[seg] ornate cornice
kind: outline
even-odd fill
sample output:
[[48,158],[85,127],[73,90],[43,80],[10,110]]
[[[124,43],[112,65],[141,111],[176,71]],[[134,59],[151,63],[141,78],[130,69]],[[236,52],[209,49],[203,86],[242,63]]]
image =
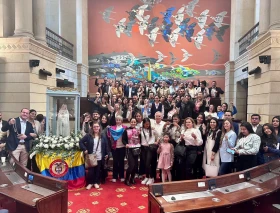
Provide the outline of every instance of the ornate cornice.
[[276,48],[274,47],[280,48],[280,34],[279,30],[271,30],[267,32],[262,36],[255,42],[248,47],[247,49],[249,53],[249,59],[256,57],[258,55],[259,55],[268,50],[271,48]]
[[11,37],[9,38],[1,38],[0,41],[0,52],[9,53],[31,53],[38,56],[50,61],[55,62],[56,57],[57,53],[56,51],[48,47],[33,39],[26,37]]

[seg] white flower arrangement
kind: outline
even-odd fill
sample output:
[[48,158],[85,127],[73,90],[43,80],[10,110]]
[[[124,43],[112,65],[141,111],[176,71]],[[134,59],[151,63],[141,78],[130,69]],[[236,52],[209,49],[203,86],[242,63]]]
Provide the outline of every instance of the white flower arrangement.
[[71,134],[71,135],[66,137],[58,136],[52,135],[54,136],[49,136],[41,135],[33,141],[33,146],[30,152],[30,159],[38,153],[51,156],[55,154],[60,154],[63,159],[73,156],[73,153],[80,150],[79,143],[79,142],[82,137],[81,133],[76,134],[72,133]]

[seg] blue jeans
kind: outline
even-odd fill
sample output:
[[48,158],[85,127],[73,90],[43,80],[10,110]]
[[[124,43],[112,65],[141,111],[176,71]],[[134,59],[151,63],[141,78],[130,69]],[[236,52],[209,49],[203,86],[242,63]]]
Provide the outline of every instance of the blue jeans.
[[228,174],[232,172],[232,170],[233,162],[221,162],[221,164],[219,170],[219,174],[218,174],[219,176],[222,175]]

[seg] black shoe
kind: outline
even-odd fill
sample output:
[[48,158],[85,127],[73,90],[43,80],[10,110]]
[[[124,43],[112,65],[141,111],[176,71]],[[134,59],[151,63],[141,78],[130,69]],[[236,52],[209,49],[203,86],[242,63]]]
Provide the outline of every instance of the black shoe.
[[133,179],[130,179],[130,183],[132,184],[136,184],[135,181],[134,177]]
[[131,183],[127,180],[124,181],[125,185],[130,186],[131,186]]

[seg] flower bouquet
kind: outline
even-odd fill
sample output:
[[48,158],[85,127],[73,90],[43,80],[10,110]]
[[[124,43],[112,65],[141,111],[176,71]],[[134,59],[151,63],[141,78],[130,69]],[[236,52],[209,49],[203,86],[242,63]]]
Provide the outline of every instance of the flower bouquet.
[[65,159],[74,155],[75,152],[80,150],[79,143],[79,142],[82,137],[81,133],[76,134],[71,132],[70,136],[65,137],[53,135],[52,136],[40,135],[33,142],[33,146],[30,152],[30,159],[32,159],[32,157],[38,153],[49,156],[50,157],[57,154],[61,155],[61,159]]

